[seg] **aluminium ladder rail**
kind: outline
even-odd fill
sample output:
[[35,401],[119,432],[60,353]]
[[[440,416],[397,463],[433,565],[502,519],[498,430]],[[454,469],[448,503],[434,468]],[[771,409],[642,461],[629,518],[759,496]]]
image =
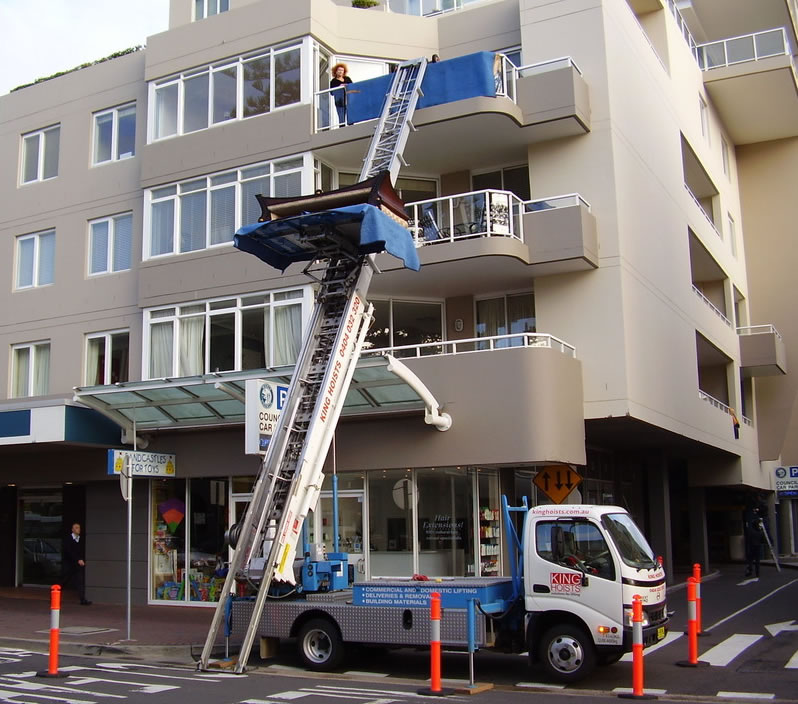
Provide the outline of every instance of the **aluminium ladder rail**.
[[389,170],[393,184],[403,163],[402,154],[410,132],[413,127],[411,121],[419,98],[422,94],[421,85],[426,71],[427,59],[423,57],[401,63],[396,71],[388,93],[383,104],[382,112],[360,174],[360,181],[376,175],[382,170]]
[[[293,582],[293,560],[303,521],[309,509],[315,508],[323,479],[322,468],[367,331],[373,307],[366,304],[365,299],[373,272],[373,255],[360,255],[351,251],[351,245],[333,232],[324,230],[316,235],[299,234],[306,242],[318,248],[318,260],[327,260],[308,332],[303,342],[278,426],[271,440],[253,489],[253,496],[237,529],[237,539],[219,602],[197,668],[203,670],[208,668],[213,647],[225,615],[226,600],[234,593],[235,578],[269,545],[255,603],[234,671],[241,674],[245,669],[271,583],[275,575]],[[418,99],[427,61],[424,57],[402,63],[396,71],[363,166],[360,180],[364,180],[387,169],[394,183],[402,164],[402,154],[412,125],[411,121]]]

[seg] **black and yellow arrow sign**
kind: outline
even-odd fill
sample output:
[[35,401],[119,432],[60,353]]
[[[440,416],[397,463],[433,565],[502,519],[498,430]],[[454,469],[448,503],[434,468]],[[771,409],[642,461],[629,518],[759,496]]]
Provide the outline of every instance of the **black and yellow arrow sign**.
[[560,465],[553,465],[542,468],[533,479],[533,483],[551,499],[554,503],[559,504],[581,483],[582,479],[580,475],[568,466]]

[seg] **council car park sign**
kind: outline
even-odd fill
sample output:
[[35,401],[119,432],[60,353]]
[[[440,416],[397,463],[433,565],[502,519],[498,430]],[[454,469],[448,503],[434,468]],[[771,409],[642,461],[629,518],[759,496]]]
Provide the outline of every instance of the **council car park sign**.
[[780,466],[775,469],[776,489],[780,498],[785,498],[798,497],[798,466]]
[[562,503],[569,494],[581,483],[582,479],[580,475],[568,466],[560,465],[556,465],[543,468],[539,470],[532,482],[551,499],[554,503],[558,504]]

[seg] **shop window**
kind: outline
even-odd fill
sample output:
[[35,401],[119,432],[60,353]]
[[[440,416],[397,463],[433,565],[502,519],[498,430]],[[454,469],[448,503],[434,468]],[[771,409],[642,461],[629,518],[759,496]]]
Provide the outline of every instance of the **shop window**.
[[371,576],[408,576],[413,574],[413,546],[415,542],[413,528],[413,506],[415,499],[415,490],[411,470],[388,470],[381,472],[373,472],[369,477],[369,531]]
[[160,601],[185,601],[185,591],[184,576],[185,568],[186,508],[185,497],[186,479],[170,479],[152,483],[151,512],[152,538],[152,587],[151,598]]
[[[501,572],[502,538],[502,521],[499,496],[498,477],[496,473],[483,470],[477,470],[477,486],[478,494],[477,511],[479,530],[479,576],[498,576]],[[467,574],[472,576],[474,567],[472,562],[467,568]]]

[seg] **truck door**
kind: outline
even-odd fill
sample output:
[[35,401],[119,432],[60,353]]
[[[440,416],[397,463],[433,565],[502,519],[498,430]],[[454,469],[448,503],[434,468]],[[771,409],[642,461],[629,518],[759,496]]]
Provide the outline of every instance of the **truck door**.
[[566,609],[580,616],[596,637],[595,625],[621,625],[622,609],[620,570],[600,527],[586,519],[540,519],[534,527],[534,549],[527,554],[528,568],[525,576],[527,603],[534,610]]

